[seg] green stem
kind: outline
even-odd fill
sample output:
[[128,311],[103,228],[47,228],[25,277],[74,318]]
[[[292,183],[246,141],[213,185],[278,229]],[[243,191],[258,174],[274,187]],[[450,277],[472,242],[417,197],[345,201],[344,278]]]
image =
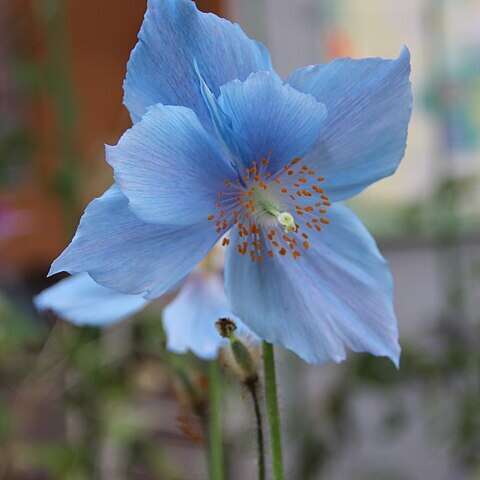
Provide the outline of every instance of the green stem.
[[217,362],[214,360],[209,362],[209,402],[210,406],[209,411],[209,419],[208,438],[209,480],[223,480],[224,467],[223,466],[223,454],[221,428],[221,411],[220,388],[220,383],[219,372]]
[[276,383],[274,352],[273,345],[263,341],[263,355],[265,382],[265,397],[270,438],[270,443],[273,480],[283,480],[284,476],[283,469],[282,453],[281,434],[281,426],[278,403]]
[[252,396],[254,407],[256,419],[257,438],[258,460],[258,480],[265,480],[265,459],[264,448],[263,429],[261,411],[258,398],[257,389],[256,385],[252,385],[249,389]]

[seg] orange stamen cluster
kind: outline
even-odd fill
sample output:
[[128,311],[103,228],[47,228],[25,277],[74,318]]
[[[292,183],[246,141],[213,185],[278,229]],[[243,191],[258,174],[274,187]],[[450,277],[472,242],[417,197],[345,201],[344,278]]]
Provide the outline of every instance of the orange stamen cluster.
[[[240,255],[250,257],[251,261],[261,263],[267,257],[272,258],[276,253],[281,256],[291,255],[295,260],[301,256],[302,250],[308,250],[310,246],[310,234],[320,231],[331,222],[325,217],[331,204],[321,185],[325,178],[319,176],[315,170],[301,164],[301,157],[296,157],[279,171],[273,174],[268,171],[270,161],[264,158],[253,162],[251,167],[246,169],[243,177],[235,181],[225,180],[225,190],[218,193],[217,213],[208,216],[207,220],[214,223],[217,234],[236,228],[239,238],[237,249]],[[280,212],[283,208],[298,218],[299,222],[295,222],[295,231],[286,233],[271,209]],[[227,246],[231,243],[229,237],[223,237],[222,246]]]

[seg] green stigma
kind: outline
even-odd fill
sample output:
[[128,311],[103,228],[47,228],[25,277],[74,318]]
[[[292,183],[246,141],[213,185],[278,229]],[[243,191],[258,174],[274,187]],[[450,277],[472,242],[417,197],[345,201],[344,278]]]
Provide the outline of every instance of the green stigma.
[[294,218],[289,212],[285,211],[281,212],[271,203],[263,201],[262,204],[263,208],[270,214],[276,217],[278,221],[284,228],[285,233],[295,232],[297,227],[296,226]]
[[281,212],[276,215],[276,217],[281,225],[284,227],[284,231],[287,233],[295,232],[296,230],[296,225],[294,219],[294,218],[290,213],[286,212]]

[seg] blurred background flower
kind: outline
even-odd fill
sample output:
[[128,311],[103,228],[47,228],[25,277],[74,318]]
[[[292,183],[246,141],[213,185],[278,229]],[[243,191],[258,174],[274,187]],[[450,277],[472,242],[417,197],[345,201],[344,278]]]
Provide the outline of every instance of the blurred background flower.
[[[480,476],[480,376],[479,371],[480,305],[480,6],[477,0],[406,0],[402,2],[329,0],[198,0],[198,6],[240,22],[247,33],[267,43],[279,73],[285,76],[296,66],[327,61],[338,56],[394,58],[405,42],[411,50],[415,105],[406,155],[396,175],[376,185],[350,203],[371,230],[391,265],[396,286],[396,308],[404,352],[399,373],[386,359],[354,354],[343,366],[308,367],[286,351],[280,358],[279,378],[286,439],[287,478],[342,480],[346,478],[404,480],[423,478],[473,480]],[[145,10],[145,2],[125,0],[5,0],[0,16],[0,478],[13,479],[205,479],[204,455],[199,445],[185,434],[189,430],[175,396],[170,372],[180,369],[200,378],[206,366],[192,356],[167,354],[161,320],[162,302],[107,330],[74,327],[52,317],[36,315],[31,298],[49,284],[45,277],[51,262],[70,239],[84,206],[110,186],[111,171],[103,160],[103,143],[114,144],[131,122],[122,104],[122,85],[126,64]],[[243,400],[235,384],[227,379],[225,431],[230,479],[253,478],[255,467],[250,443],[254,430],[247,400]]]

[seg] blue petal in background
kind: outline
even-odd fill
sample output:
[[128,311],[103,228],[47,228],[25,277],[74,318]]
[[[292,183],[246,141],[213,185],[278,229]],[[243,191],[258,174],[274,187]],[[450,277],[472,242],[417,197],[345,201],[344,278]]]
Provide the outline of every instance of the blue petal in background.
[[99,285],[87,273],[81,273],[62,280],[38,294],[34,299],[35,306],[41,312],[52,311],[58,316],[76,325],[107,326],[124,319],[138,312],[148,305],[149,301],[144,299],[141,295],[126,295]]

